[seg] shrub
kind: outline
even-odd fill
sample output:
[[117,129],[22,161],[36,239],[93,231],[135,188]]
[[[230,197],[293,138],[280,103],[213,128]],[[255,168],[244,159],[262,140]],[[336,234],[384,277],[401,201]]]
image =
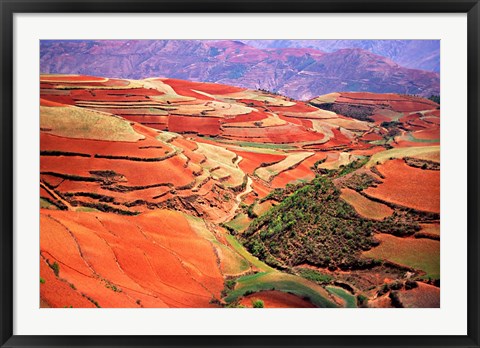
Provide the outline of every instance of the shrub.
[[440,104],[440,96],[438,95],[431,95],[428,99],[438,104]]
[[59,264],[55,261],[54,263],[50,265],[50,266],[53,271],[56,277],[57,276],[58,278],[59,274],[60,268]]
[[389,297],[391,300],[392,306],[394,306],[396,308],[403,308],[403,306],[398,295],[398,292],[396,291],[392,291],[391,293],[390,291]]
[[364,295],[362,294],[358,294],[356,300],[357,298],[357,305],[360,307],[366,307],[368,302],[368,298]]
[[411,280],[407,280],[405,283],[405,289],[408,290],[415,288],[419,287],[418,286],[418,283],[415,281]]
[[256,299],[257,300],[253,300],[252,303],[253,308],[264,308],[264,302],[262,300]]

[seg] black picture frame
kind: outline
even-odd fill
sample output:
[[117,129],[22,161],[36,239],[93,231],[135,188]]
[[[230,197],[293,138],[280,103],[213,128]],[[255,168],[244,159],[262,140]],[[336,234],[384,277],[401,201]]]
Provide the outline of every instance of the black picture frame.
[[[479,145],[480,128],[479,101],[480,61],[479,57],[480,5],[478,0],[405,0],[401,1],[369,0],[275,0],[202,0],[198,1],[188,0],[82,0],[41,0],[37,1],[11,0],[0,0],[2,35],[0,44],[1,58],[1,91],[0,102],[2,110],[0,131],[1,151],[1,161],[0,240],[1,244],[0,285],[0,342],[2,347],[33,347],[74,346],[81,347],[126,346],[193,347],[197,346],[294,347],[314,346],[349,347],[395,346],[404,347],[479,347],[479,255],[480,246],[478,234],[480,228],[479,199],[480,195],[478,181],[480,176]],[[467,320],[468,334],[464,336],[257,336],[42,336],[27,336],[13,335],[13,222],[13,184],[15,177],[13,170],[13,19],[14,13],[102,13],[113,12],[117,13],[186,12],[205,13],[251,12],[268,13],[274,12],[295,13],[309,12],[328,13],[432,13],[451,12],[468,14],[468,213],[468,316]]]

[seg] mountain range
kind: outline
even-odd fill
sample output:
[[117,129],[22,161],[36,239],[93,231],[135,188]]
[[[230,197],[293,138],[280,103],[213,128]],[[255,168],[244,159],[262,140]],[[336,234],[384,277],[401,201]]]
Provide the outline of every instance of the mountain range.
[[[297,40],[289,42],[282,40],[251,40],[242,42],[230,40],[211,41],[199,40],[95,40],[91,41],[69,40],[41,41],[40,66],[42,73],[82,74],[100,76],[139,79],[154,76],[176,78],[194,81],[213,82],[269,91],[296,99],[305,100],[334,91],[359,91],[364,92],[412,94],[426,96],[440,93],[438,72],[410,68],[400,65],[399,60],[408,65],[426,63],[431,70],[436,70],[437,65],[428,61],[439,62],[434,46],[427,40],[421,50],[422,42],[387,44],[381,45],[378,40],[363,40],[363,45],[336,40],[329,40],[329,45],[314,44],[307,40]],[[393,60],[374,52],[379,52],[397,60]]]
[[283,48],[287,47],[294,48],[311,48],[327,52],[333,52],[339,49],[352,48],[360,48],[385,57],[390,59],[402,66],[414,69],[418,69],[439,72],[440,70],[440,40],[243,40],[241,41],[256,48]]

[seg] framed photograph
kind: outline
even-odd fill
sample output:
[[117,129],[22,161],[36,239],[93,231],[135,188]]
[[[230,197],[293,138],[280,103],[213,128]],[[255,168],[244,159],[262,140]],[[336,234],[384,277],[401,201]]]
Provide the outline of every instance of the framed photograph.
[[170,347],[220,346],[285,347],[324,346],[479,347],[479,281],[478,238],[479,160],[479,1],[300,1],[77,1],[5,1],[1,1],[2,30],[1,47],[2,110],[1,127],[1,347],[80,346],[147,346]]

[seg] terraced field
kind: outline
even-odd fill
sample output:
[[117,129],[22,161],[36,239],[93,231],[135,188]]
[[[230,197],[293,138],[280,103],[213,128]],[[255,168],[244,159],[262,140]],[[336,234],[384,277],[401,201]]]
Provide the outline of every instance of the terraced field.
[[440,213],[440,174],[438,170],[426,170],[410,166],[401,160],[390,160],[379,166],[377,166],[378,170],[385,178],[382,183],[378,187],[365,189],[365,193],[369,196],[385,202],[390,202],[399,205],[416,209],[422,211]]
[[353,190],[348,188],[343,188],[341,198],[354,207],[357,212],[361,215],[367,218],[377,220],[381,220],[392,215],[394,210],[383,204],[370,200]]
[[381,244],[377,247],[367,251],[364,255],[368,257],[384,259],[398,264],[423,271],[424,277],[429,277],[435,279],[439,279],[440,275],[440,243],[434,240],[424,239],[400,238],[385,234],[380,234],[375,237],[380,240]]
[[[404,282],[405,271],[419,284],[417,288],[398,290],[399,303],[406,307],[436,307],[439,303],[439,273],[439,243],[440,111],[437,103],[421,98],[394,94],[332,93],[303,103],[274,93],[212,83],[204,83],[161,78],[133,80],[74,75],[40,75],[40,212],[41,220],[40,271],[40,305],[44,307],[249,307],[259,299],[265,308],[391,306],[395,304],[382,289],[393,282]],[[291,208],[282,211],[286,202]]]

